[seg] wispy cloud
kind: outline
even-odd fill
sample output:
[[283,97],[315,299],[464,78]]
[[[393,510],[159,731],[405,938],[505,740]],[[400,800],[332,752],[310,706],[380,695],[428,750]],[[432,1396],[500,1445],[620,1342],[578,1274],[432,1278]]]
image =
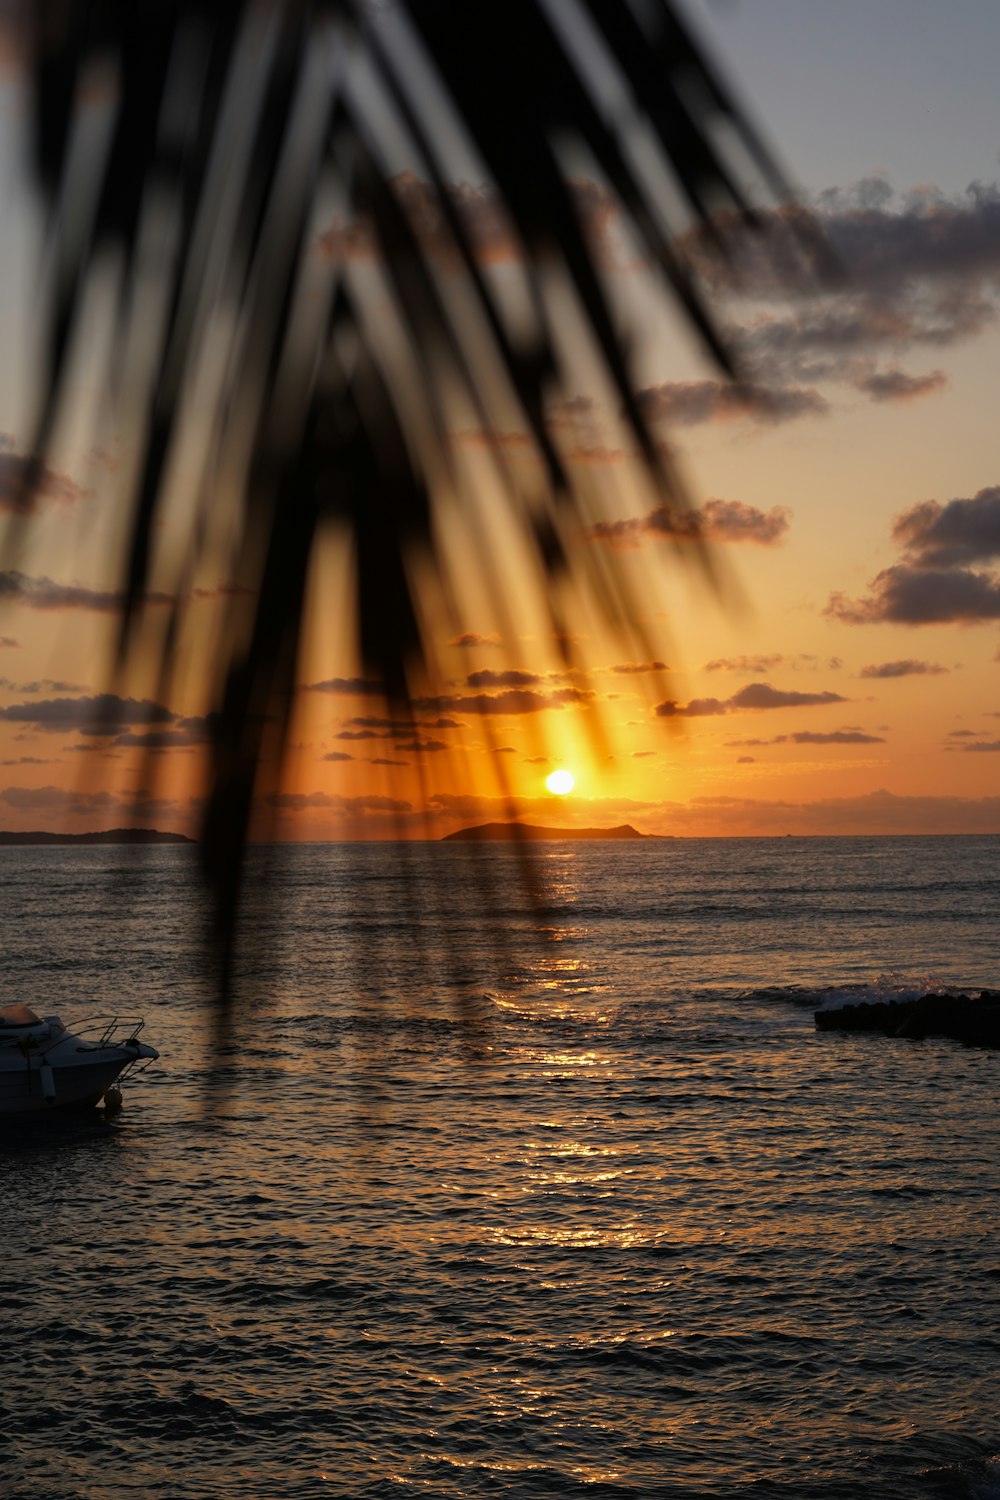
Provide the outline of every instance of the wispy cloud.
[[[59,584],[45,577],[33,578],[16,569],[0,571],[0,600],[44,611],[79,610],[100,613],[118,613],[124,604],[124,594],[119,590],[101,590],[79,585]],[[173,602],[171,595],[151,590],[143,596],[143,602],[152,605],[166,605]]]
[[28,455],[16,451],[12,437],[8,434],[0,434],[0,511],[12,513],[23,507],[26,496],[31,495],[30,508],[37,508],[38,503],[52,502],[56,504],[71,505],[78,501],[85,493],[84,489],[67,474],[53,469],[41,459],[34,463]]
[[782,540],[790,525],[790,513],[786,507],[773,507],[768,513],[743,502],[710,498],[703,507],[682,511],[668,505],[660,505],[643,517],[596,523],[585,530],[586,539],[618,547],[635,546],[652,536],[680,542],[697,542],[750,543],[768,547]]
[[[867,178],[848,190],[823,193],[813,207],[824,242],[830,246],[847,273],[836,286],[821,285],[809,254],[787,230],[793,211],[781,210],[759,214],[755,235],[746,237],[740,254],[727,266],[713,254],[704,238],[693,233],[688,244],[701,272],[719,295],[731,290],[746,302],[771,303],[775,311],[758,312],[731,331],[761,383],[780,385],[844,380],[875,401],[900,401],[933,394],[946,385],[940,370],[914,374],[899,369],[898,357],[907,351],[938,350],[978,335],[996,319],[1000,289],[1000,193],[995,185],[976,184],[958,198],[928,188],[900,197],[883,178]],[[892,362],[881,371],[876,362],[884,356]]]
[[877,402],[905,403],[940,391],[948,384],[947,378],[941,370],[935,370],[925,375],[911,375],[897,369],[890,369],[882,372],[875,371],[857,376],[853,382],[856,388]]
[[498,647],[502,644],[500,637],[497,633],[483,634],[473,631],[465,631],[449,640],[447,644],[454,647],[465,649],[470,649],[476,647]]
[[921,675],[941,675],[947,673],[950,669],[934,663],[911,659],[904,659],[863,666],[859,674],[860,678],[873,679],[891,679]]
[[727,699],[710,698],[692,699],[686,706],[668,699],[655,706],[655,714],[661,717],[700,717],[717,716],[747,710],[753,711],[830,705],[849,701],[835,692],[808,693],[777,689],[766,682],[749,684]]
[[744,420],[766,426],[773,426],[803,417],[827,415],[829,402],[815,388],[789,386],[739,387],[720,380],[704,379],[692,381],[668,381],[639,390],[639,399],[649,420],[663,423],[669,428]]

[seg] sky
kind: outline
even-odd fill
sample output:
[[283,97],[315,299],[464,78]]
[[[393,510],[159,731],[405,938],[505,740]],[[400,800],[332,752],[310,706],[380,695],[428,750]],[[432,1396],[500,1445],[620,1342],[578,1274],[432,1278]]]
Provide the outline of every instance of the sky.
[[[557,413],[570,462],[593,480],[593,509],[572,544],[593,570],[611,555],[633,580],[631,632],[613,634],[587,602],[574,615],[575,653],[568,665],[529,598],[494,601],[457,526],[460,618],[427,617],[440,674],[408,725],[393,718],[351,651],[346,564],[331,544],[315,567],[290,754],[282,787],[266,794],[272,835],[292,839],[437,837],[465,825],[509,818],[687,836],[1000,832],[1000,478],[996,437],[1000,263],[1000,128],[994,91],[1000,12],[991,0],[839,0],[835,6],[772,0],[710,5],[687,0],[684,6],[817,218],[844,272],[822,291],[776,269],[760,245],[740,257],[738,285],[696,245],[688,244],[730,336],[764,395],[751,402],[728,389],[676,321],[647,315],[647,273],[613,212],[595,213],[611,277],[636,331],[639,399],[683,471],[694,505],[683,526],[627,481],[613,410],[582,362],[579,388]],[[59,435],[30,530],[10,534],[0,576],[0,828],[82,830],[137,823],[194,832],[203,794],[205,706],[179,679],[171,699],[134,686],[115,724],[102,704],[115,604],[113,483],[123,461],[113,442],[97,445],[83,415]],[[6,201],[21,205],[0,227],[4,293],[0,297],[0,506],[14,492],[30,422],[32,276],[40,258],[38,225],[17,168],[24,103],[15,69],[0,76],[0,165]],[[190,658],[209,649],[227,581],[222,571],[202,581],[191,612]],[[455,426],[453,446],[486,513],[492,477],[473,423]],[[80,411],[93,401],[101,340],[98,316],[79,356]],[[533,459],[516,425],[502,435],[512,463],[530,472]],[[343,228],[334,218],[317,238],[318,257],[344,247]],[[489,194],[473,181],[461,190],[490,231]],[[550,793],[545,779],[558,768],[575,779],[568,796]],[[716,587],[697,564],[696,539],[710,542]],[[492,547],[514,549],[517,543],[488,515]],[[506,249],[496,225],[491,254],[502,270]],[[400,190],[419,198],[420,183],[403,177]]]

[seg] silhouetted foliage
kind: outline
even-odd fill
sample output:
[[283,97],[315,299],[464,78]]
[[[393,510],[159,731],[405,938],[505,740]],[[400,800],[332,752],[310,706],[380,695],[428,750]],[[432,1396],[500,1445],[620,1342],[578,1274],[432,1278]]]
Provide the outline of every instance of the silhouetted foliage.
[[[340,524],[353,538],[362,665],[404,714],[426,653],[415,561],[450,607],[453,589],[434,523],[437,486],[462,491],[450,446],[456,408],[475,414],[505,481],[507,501],[533,540],[558,632],[565,527],[577,517],[577,483],[551,433],[551,403],[575,392],[563,322],[569,305],[596,351],[631,445],[659,503],[682,507],[685,498],[660,441],[644,416],[579,179],[585,175],[627,226],[641,257],[659,272],[666,305],[678,306],[721,370],[737,374],[677,242],[693,223],[714,236],[751,214],[740,180],[747,161],[778,197],[785,185],[669,0],[517,0],[273,3],[220,0],[33,0],[22,7],[22,33],[34,89],[34,169],[48,208],[47,354],[24,502],[38,478],[68,394],[70,357],[88,289],[113,257],[114,343],[102,390],[135,463],[120,486],[128,526],[117,678],[155,638],[164,693],[169,690],[191,588],[221,506],[233,506],[232,584],[221,648],[201,664],[212,723],[211,780],[201,843],[224,941],[232,934],[243,844],[265,765],[276,776],[294,694],[306,583],[319,531]],[[154,552],[178,447],[202,424],[201,490],[190,512],[166,621],[149,628]],[[492,275],[469,189],[456,190],[456,176],[473,177],[508,245],[514,288]],[[512,414],[531,438],[546,478],[527,493],[496,438]],[[629,600],[606,556],[589,581],[611,619],[629,620]],[[213,356],[217,373],[207,408],[191,411],[190,395]],[[504,596],[504,557],[491,559],[497,598]]]

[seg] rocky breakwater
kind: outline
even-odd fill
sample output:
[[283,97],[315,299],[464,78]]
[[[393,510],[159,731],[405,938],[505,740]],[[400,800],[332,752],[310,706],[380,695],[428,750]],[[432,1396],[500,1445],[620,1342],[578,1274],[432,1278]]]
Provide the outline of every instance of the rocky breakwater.
[[983,990],[975,994],[934,993],[914,998],[854,1004],[815,1011],[815,1022],[818,1029],[825,1030],[877,1032],[887,1036],[917,1039],[932,1037],[953,1039],[969,1045],[1000,1048],[1000,990]]

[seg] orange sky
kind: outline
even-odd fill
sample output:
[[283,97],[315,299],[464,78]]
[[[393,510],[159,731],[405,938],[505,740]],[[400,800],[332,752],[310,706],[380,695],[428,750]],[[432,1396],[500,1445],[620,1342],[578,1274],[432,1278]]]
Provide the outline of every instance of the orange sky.
[[[972,6],[954,13],[948,34],[915,35],[887,57],[883,94],[870,62],[856,81],[862,139],[848,136],[819,36],[796,35],[798,70],[777,71],[765,31],[793,15],[776,0],[762,5],[760,50],[746,49],[741,74],[850,275],[818,298],[776,280],[759,256],[747,260],[738,297],[704,266],[720,310],[769,396],[755,408],[735,400],[678,330],[646,315],[645,275],[612,213],[598,223],[624,314],[632,317],[643,402],[682,465],[697,509],[686,534],[635,487],[615,414],[582,365],[579,389],[549,416],[568,463],[593,487],[590,516],[565,539],[584,572],[613,556],[631,577],[631,632],[612,634],[587,596],[572,607],[573,660],[563,659],[519,566],[491,497],[496,480],[474,423],[456,416],[452,448],[491,538],[489,557],[506,557],[505,598],[491,599],[488,573],[459,526],[451,534],[460,611],[450,620],[429,603],[425,629],[439,669],[410,726],[394,721],[353,656],[345,559],[332,538],[316,562],[285,788],[268,802],[276,836],[296,839],[428,837],[514,813],[539,823],[633,824],[644,832],[690,834],[1000,832],[1000,486],[996,440],[997,298],[1000,287],[1000,189],[982,174],[996,138],[943,141],[934,109],[920,111],[905,84],[944,43],[974,60],[997,40],[995,18]],[[133,822],[194,831],[201,785],[205,713],[182,670],[166,702],[153,682],[129,685],[124,724],[102,723],[92,698],[105,688],[115,582],[114,486],[127,455],[95,444],[83,415],[61,437],[31,530],[7,548],[0,585],[0,827],[81,830]],[[29,420],[32,218],[16,170],[20,99],[11,78],[0,84],[5,200],[24,204],[0,233],[3,257],[0,504],[13,492]],[[210,653],[226,582],[222,535],[214,574],[200,579],[184,650],[194,662]],[[485,192],[466,187],[467,210],[481,215],[489,258],[500,276],[509,255]],[[723,586],[714,591],[695,562],[690,530],[711,541]],[[530,483],[534,457],[516,425],[505,433],[504,452]],[[555,766],[571,770],[577,784],[567,798],[547,793],[544,779]],[[844,55],[864,12],[850,4],[839,11]],[[993,80],[969,61],[967,111]],[[344,248],[336,222],[315,245],[319,259]],[[809,128],[797,133],[809,70],[815,70]],[[162,537],[164,593],[170,592],[171,542]],[[89,401],[87,356],[80,357],[81,411]],[[401,192],[419,197],[420,182],[403,178]]]

